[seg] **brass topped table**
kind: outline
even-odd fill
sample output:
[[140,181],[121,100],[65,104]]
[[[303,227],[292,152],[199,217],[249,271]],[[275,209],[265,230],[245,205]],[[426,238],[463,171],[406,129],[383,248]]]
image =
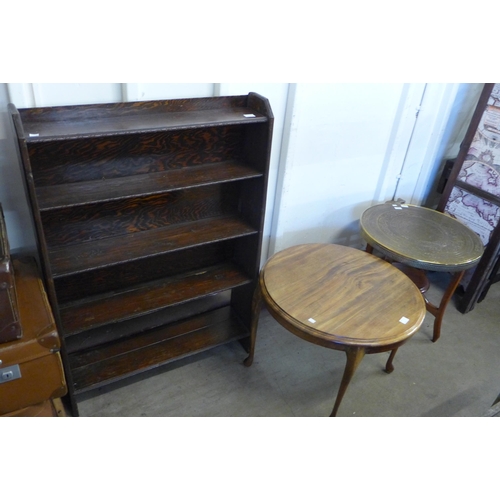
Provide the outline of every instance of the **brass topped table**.
[[451,272],[453,276],[441,299],[439,306],[432,304],[424,295],[427,310],[435,317],[433,336],[433,342],[439,339],[443,316],[447,305],[461,280],[465,271],[478,263],[484,250],[481,240],[472,230],[457,220],[441,212],[418,206],[396,203],[384,203],[365,210],[360,219],[361,234],[367,243],[367,252],[372,253],[374,248],[388,258],[417,270],[424,275],[426,271]]
[[250,352],[244,364],[248,367],[253,363],[259,314],[262,305],[266,304],[271,315],[285,328],[299,337],[315,344],[345,352],[347,357],[346,366],[331,416],[335,416],[348,385],[357,367],[365,354],[392,351],[385,367],[388,373],[393,371],[392,362],[397,349],[417,331],[425,317],[425,304],[421,293],[412,281],[400,271],[386,261],[358,249],[332,244],[307,244],[291,247],[276,254],[267,261],[260,274],[259,281],[254,294]]

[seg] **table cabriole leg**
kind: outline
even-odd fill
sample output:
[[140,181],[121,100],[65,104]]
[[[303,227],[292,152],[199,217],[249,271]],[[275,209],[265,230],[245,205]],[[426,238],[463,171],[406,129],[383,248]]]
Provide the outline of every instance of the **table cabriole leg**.
[[336,416],[338,410],[341,402],[349,384],[359,364],[363,358],[365,354],[365,349],[362,347],[356,347],[350,348],[346,351],[347,360],[344,372],[333,409],[330,417]]
[[244,365],[248,367],[252,365],[254,357],[255,345],[259,319],[262,306],[262,297],[261,286],[260,282],[257,282],[252,301],[252,318],[251,322],[250,343],[249,355],[244,361]]
[[399,348],[396,348],[391,351],[390,355],[386,364],[385,371],[385,372],[389,374],[393,372],[394,368],[393,363],[394,358],[398,349]]

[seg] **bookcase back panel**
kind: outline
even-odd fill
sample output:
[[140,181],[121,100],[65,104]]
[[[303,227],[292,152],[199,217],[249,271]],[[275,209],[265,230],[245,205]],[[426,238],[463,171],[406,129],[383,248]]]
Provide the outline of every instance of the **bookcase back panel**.
[[47,243],[49,247],[79,243],[165,227],[233,213],[237,212],[238,183],[227,183],[177,191],[137,199],[133,198],[88,206],[80,206],[42,213],[42,222]]
[[94,180],[110,179],[133,175],[158,172],[220,162],[228,160],[241,158],[243,126],[227,127],[223,126],[204,129],[198,129],[134,135],[115,136],[82,140],[67,140],[50,143],[35,143],[29,145],[33,175],[36,186],[44,186]]
[[77,300],[87,296],[100,294],[131,287],[138,284],[179,274],[214,265],[232,259],[235,244],[231,241],[206,245],[129,262],[59,278],[55,280],[55,289],[60,303]]

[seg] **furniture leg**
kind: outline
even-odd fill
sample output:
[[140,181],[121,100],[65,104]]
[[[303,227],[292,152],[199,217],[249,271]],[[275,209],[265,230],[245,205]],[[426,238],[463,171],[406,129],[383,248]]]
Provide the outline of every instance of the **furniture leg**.
[[348,386],[359,364],[363,358],[365,354],[365,349],[362,347],[358,347],[352,348],[346,351],[347,360],[346,365],[340,386],[334,406],[330,417],[336,416],[339,407]]
[[393,372],[394,368],[392,363],[398,349],[397,347],[396,349],[392,350],[387,362],[386,365],[385,369],[386,373],[390,373],[389,374]]
[[439,306],[437,307],[429,302],[425,298],[427,311],[428,311],[435,316],[432,341],[435,342],[439,339],[441,330],[441,325],[445,310],[449,302],[462,278],[465,272],[466,271],[462,271],[455,274],[451,281],[442,298]]
[[249,353],[248,357],[244,361],[244,365],[248,367],[252,365],[254,356],[255,347],[258,324],[262,305],[262,295],[260,282],[258,281],[253,297],[252,302],[252,318],[251,323],[250,346]]

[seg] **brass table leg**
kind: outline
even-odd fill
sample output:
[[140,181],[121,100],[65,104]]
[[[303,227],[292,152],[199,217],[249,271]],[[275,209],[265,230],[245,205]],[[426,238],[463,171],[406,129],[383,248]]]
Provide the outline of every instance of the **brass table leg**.
[[260,282],[257,282],[252,301],[252,318],[251,323],[250,346],[249,353],[248,357],[244,361],[244,365],[248,367],[252,365],[254,357],[256,338],[260,313],[262,306],[262,295]]
[[424,297],[426,304],[426,308],[428,312],[432,314],[435,318],[433,332],[433,336],[432,341],[435,342],[439,339],[441,330],[441,326],[445,310],[449,302],[460,282],[465,272],[466,271],[462,271],[455,274],[441,299],[439,306],[437,306],[429,302],[425,296]]
[[[417,280],[418,275],[416,272],[414,276],[406,273],[419,288],[425,300],[427,311],[435,317],[432,342],[436,342],[440,338],[441,326],[445,310],[461,280],[462,280],[465,270],[454,274],[453,278],[441,299],[439,306],[432,304],[426,297],[425,293],[429,287],[429,285],[422,286],[422,280]],[[365,252],[369,253],[373,253],[373,247],[367,244]],[[391,353],[386,370],[389,374],[388,368],[391,361],[391,367],[394,355]],[[415,270],[420,272],[425,273],[419,269]]]
[[365,354],[365,349],[361,347],[356,347],[350,349],[346,351],[347,360],[344,372],[333,409],[330,417],[335,417],[339,408],[341,402],[349,384],[359,364],[363,358]]

